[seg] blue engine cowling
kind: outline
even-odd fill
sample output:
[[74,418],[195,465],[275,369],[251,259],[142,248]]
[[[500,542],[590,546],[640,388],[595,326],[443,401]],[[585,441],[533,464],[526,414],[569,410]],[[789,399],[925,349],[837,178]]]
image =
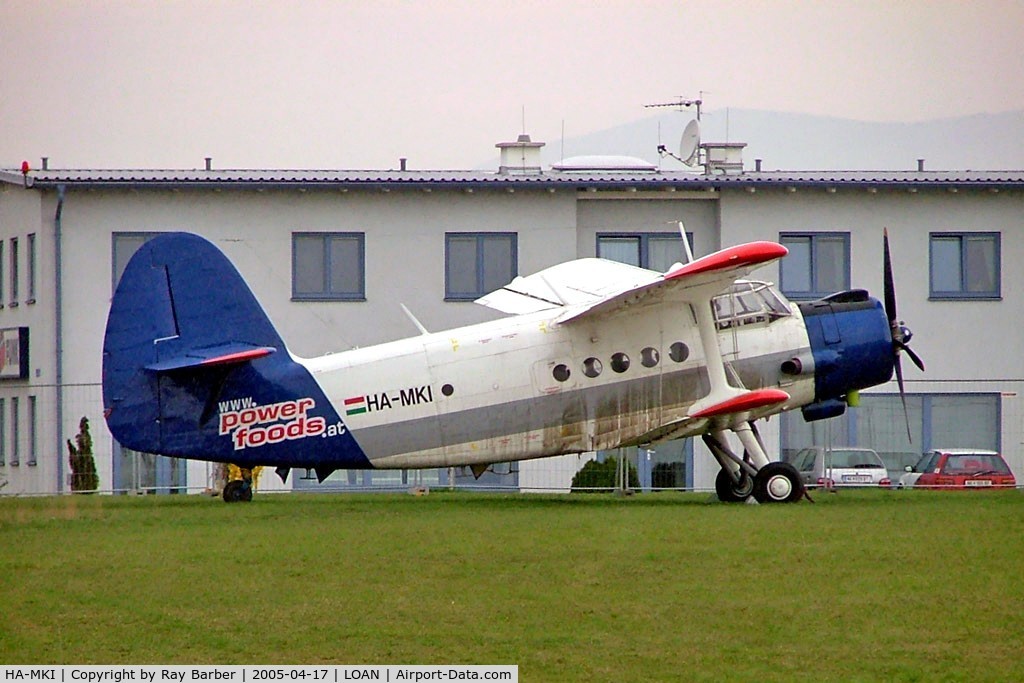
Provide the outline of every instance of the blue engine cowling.
[[815,402],[803,412],[808,421],[841,415],[843,411],[837,405],[848,393],[888,382],[893,377],[894,359],[892,338],[888,319],[881,303],[863,290],[850,290],[816,301],[799,304],[805,323],[814,360],[815,376]]

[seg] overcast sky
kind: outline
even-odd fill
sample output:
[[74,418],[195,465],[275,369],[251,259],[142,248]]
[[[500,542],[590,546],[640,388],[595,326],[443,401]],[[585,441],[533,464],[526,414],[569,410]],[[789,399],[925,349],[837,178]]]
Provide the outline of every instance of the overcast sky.
[[569,138],[653,114],[642,105],[704,94],[706,109],[747,108],[819,114],[870,121],[917,121],[976,113],[1024,109],[1024,0],[787,2],[770,0],[533,2],[247,1],[0,0],[0,167],[14,167],[47,155],[58,168],[196,168],[210,155],[218,168],[396,168],[400,157],[408,157],[410,168],[469,168],[498,154],[493,145],[527,130],[535,139],[556,145],[564,130]]

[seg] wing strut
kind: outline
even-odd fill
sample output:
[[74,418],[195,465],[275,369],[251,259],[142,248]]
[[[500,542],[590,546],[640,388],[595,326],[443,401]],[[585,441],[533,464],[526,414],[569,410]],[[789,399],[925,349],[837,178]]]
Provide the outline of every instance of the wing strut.
[[[695,315],[706,362],[708,376],[711,387],[709,393],[693,405],[688,412],[689,416],[695,418],[724,418],[735,416],[739,418],[753,410],[782,403],[790,399],[789,393],[778,389],[764,389],[752,391],[729,385],[718,337],[711,301],[711,294],[694,299],[692,305]],[[747,419],[740,419],[741,423]]]

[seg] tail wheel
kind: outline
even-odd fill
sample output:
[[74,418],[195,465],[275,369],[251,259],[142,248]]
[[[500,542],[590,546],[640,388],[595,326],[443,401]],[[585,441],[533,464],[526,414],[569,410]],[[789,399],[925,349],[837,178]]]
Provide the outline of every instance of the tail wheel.
[[740,480],[738,485],[733,479],[729,472],[724,469],[720,469],[716,479],[715,486],[717,495],[720,501],[733,503],[738,502],[743,502],[750,496],[753,491],[753,479],[744,472],[740,471]]
[[241,480],[232,480],[225,485],[222,495],[224,501],[229,503],[240,502],[247,502],[252,500],[252,487]]
[[763,466],[754,479],[753,494],[756,500],[761,503],[797,502],[804,494],[804,487],[798,472],[790,463],[773,462]]

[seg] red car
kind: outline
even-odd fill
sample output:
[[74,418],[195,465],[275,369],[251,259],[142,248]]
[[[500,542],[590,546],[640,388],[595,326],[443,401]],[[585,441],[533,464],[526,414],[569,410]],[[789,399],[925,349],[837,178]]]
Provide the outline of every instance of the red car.
[[988,488],[1014,488],[1016,483],[1014,476],[1002,456],[997,452],[972,449],[941,449],[933,451],[929,462],[930,470],[921,473],[913,485],[918,488],[946,488],[965,489]]

